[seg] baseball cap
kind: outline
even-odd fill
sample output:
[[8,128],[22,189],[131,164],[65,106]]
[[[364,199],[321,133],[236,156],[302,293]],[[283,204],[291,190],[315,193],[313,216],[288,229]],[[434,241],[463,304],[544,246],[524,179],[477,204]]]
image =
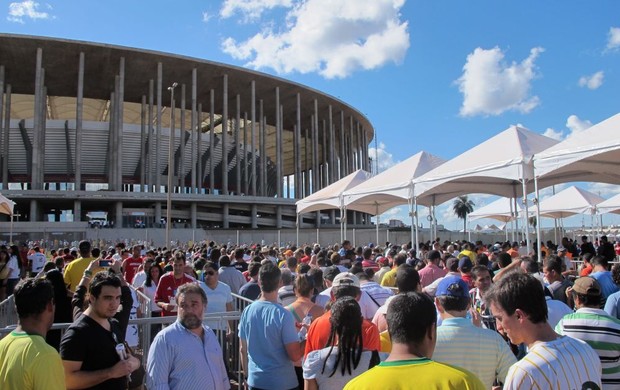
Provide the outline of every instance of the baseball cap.
[[563,246],[561,245],[557,247],[557,252],[565,252],[566,250],[567,249]]
[[353,274],[349,272],[342,272],[337,275],[334,279],[332,285],[333,287],[352,286],[360,288],[359,278]]
[[579,277],[574,283],[572,288],[576,293],[584,295],[589,295],[596,296],[601,295],[601,289],[600,285],[594,278],[590,277]]
[[464,297],[462,298],[469,297],[469,287],[467,283],[458,276],[447,276],[442,279],[438,285],[435,294],[437,297],[441,296]]
[[468,256],[465,256],[461,257],[458,264],[458,268],[463,272],[469,272],[473,267],[473,265],[471,260]]
[[389,259],[385,257],[381,256],[379,256],[376,260],[377,263],[383,266],[385,266],[389,265]]

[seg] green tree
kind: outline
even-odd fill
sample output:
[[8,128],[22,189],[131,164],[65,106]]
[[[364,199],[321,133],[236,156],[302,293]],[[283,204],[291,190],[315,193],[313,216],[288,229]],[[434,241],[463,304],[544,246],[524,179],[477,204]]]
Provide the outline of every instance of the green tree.
[[464,227],[463,231],[467,234],[467,215],[473,211],[475,204],[473,201],[469,200],[467,195],[463,195],[456,198],[453,204],[453,210],[456,216],[464,221]]
[[537,220],[536,216],[533,216],[528,218],[529,225],[533,227],[535,229],[537,225]]

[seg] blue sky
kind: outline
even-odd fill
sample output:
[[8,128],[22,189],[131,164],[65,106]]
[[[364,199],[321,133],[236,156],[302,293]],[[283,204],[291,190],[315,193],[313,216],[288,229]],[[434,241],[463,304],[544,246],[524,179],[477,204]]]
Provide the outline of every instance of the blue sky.
[[[450,159],[515,124],[560,140],[620,112],[620,1],[525,1],[457,0],[435,1],[375,0],[294,0],[152,1],[84,0],[78,1],[45,1],[2,1],[0,8],[0,32],[49,36],[130,46],[180,54],[252,68],[289,79],[329,93],[356,107],[370,119],[376,130],[378,150],[371,144],[371,156],[378,154],[380,171],[422,150]],[[438,209],[439,220],[453,230],[463,225],[452,213],[448,202]],[[619,186],[580,183],[581,187],[606,197],[620,192]],[[386,213],[381,219],[405,218],[405,213],[397,208]],[[471,195],[478,208],[490,202],[494,197]],[[566,219],[565,226],[581,225],[582,217]],[[615,217],[604,216],[604,224],[619,223]],[[553,225],[553,220],[543,220],[543,225]],[[498,222],[481,220],[480,225]]]

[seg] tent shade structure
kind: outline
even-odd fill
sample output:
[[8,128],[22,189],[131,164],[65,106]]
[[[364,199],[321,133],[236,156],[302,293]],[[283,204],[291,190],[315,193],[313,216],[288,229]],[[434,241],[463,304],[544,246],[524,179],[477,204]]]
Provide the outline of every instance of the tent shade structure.
[[467,216],[468,220],[472,221],[484,218],[494,219],[505,223],[513,220],[519,214],[511,211],[511,199],[502,197],[489,204],[474,211]]
[[15,202],[7,198],[0,194],[0,214],[4,214],[12,216],[14,211]]
[[[340,209],[342,205],[342,196],[343,192],[364,182],[372,175],[368,172],[363,170],[358,170],[330,185],[316,192],[311,195],[296,202],[296,206],[297,214],[307,213],[327,209]],[[371,213],[375,213],[373,208],[372,211],[362,209],[352,208],[352,210]]]
[[602,202],[597,205],[597,210],[599,214],[610,213],[620,214],[620,194],[618,194]]
[[533,178],[532,156],[558,143],[558,141],[518,126],[512,126],[502,132],[414,180],[414,193],[419,204],[440,204],[460,195],[474,193],[482,193],[514,198],[519,195],[524,195],[521,186],[524,181],[529,191],[534,189],[529,183]]
[[597,205],[605,200],[603,197],[574,186],[568,188],[540,201],[540,214],[542,217],[557,218],[565,218],[577,214],[581,214],[592,215],[596,214]]
[[361,207],[370,210],[368,213],[375,215],[380,214],[394,207],[408,204],[412,197],[412,191],[411,184],[413,179],[443,164],[446,160],[426,152],[422,151],[399,163],[359,185],[349,190],[344,192],[344,204],[346,208],[356,210]]
[[533,156],[538,189],[544,188],[554,184],[581,181],[620,184],[620,171],[619,167],[620,155],[620,114],[617,114],[581,132],[572,135],[565,140]]

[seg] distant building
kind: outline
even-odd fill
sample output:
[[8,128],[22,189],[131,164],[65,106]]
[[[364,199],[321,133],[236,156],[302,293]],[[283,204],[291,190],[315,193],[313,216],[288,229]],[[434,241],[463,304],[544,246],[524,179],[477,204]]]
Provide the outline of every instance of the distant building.
[[390,219],[389,222],[389,227],[392,228],[400,228],[405,227],[405,224],[400,220],[394,219]]

